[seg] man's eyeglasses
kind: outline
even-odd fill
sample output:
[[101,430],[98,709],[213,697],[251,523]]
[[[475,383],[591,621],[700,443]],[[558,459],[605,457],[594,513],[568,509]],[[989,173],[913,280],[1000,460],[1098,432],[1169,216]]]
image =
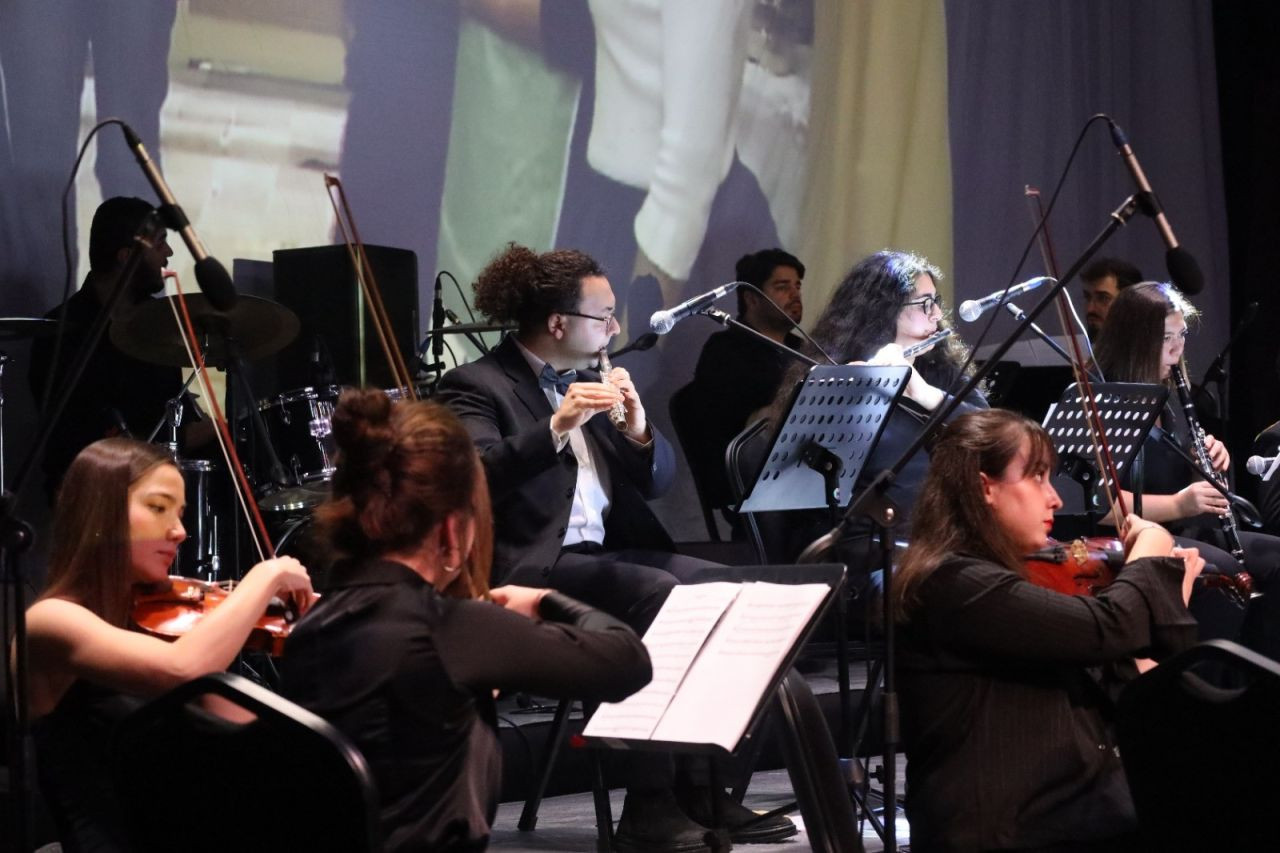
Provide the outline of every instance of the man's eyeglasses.
[[923,314],[927,316],[930,315],[935,307],[941,312],[945,309],[943,298],[940,294],[931,294],[918,299],[905,302],[904,306],[919,306]]
[[1188,329],[1185,328],[1175,333],[1165,333],[1163,336],[1163,342],[1166,344],[1170,344],[1176,339],[1186,340],[1188,336]]
[[611,313],[601,316],[592,315],[571,311],[561,311],[560,314],[579,317],[603,322],[607,328],[617,321],[615,314]]

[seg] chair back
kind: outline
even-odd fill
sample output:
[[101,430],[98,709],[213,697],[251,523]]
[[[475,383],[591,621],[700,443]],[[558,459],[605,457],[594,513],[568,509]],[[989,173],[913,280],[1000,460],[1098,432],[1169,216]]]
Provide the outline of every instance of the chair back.
[[[741,505],[763,467],[771,437],[769,422],[762,418],[751,424],[731,440],[724,453],[724,462],[734,507]],[[787,514],[779,512],[753,513],[740,512],[738,516],[756,553],[757,561],[762,564],[793,562],[794,557],[786,524]]]
[[[364,757],[339,731],[318,716],[240,676],[220,673],[190,681],[144,706],[120,722],[109,748],[112,775],[122,792],[128,827],[138,850],[237,851],[321,850],[374,851],[380,848],[377,793]],[[252,722],[234,723],[206,711],[200,703],[208,697],[253,714]]]
[[1138,816],[1151,850],[1275,850],[1276,836],[1273,808],[1280,781],[1280,664],[1229,641],[1215,639],[1183,652],[1133,681],[1120,696],[1118,715],[1119,746]]
[[850,853],[864,849],[849,791],[850,781],[843,777],[837,751],[829,729],[816,699],[804,678],[793,670],[783,680],[775,693],[775,706],[781,722],[777,730],[811,849],[823,853]]
[[718,542],[722,541],[714,513],[714,509],[727,504],[722,494],[717,501],[717,492],[723,492],[723,485],[715,482],[719,473],[715,468],[718,464],[720,449],[713,446],[704,428],[708,421],[695,385],[691,382],[683,386],[673,393],[668,404],[668,411],[674,432],[686,459],[694,484],[710,541]]

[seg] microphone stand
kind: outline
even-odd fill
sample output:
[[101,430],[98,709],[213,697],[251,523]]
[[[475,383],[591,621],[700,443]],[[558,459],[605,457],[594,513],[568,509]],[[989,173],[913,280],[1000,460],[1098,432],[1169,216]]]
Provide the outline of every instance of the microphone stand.
[[896,756],[899,733],[896,688],[894,626],[892,607],[892,563],[893,541],[890,529],[899,512],[887,496],[888,487],[909,462],[933,437],[942,425],[970,394],[989,374],[1018,339],[1058,294],[1080,271],[1115,231],[1126,225],[1139,208],[1140,200],[1136,194],[1126,199],[1110,216],[1108,223],[1058,281],[1051,284],[1042,298],[1028,313],[1011,335],[1002,342],[956,394],[948,396],[932,415],[916,438],[890,467],[878,473],[873,480],[850,504],[843,517],[833,529],[810,544],[797,559],[798,563],[816,563],[839,541],[852,519],[861,516],[872,521],[880,537],[883,579],[883,607],[885,656],[883,697],[884,709],[884,750],[881,782],[884,789],[884,850],[889,853],[896,851]]
[[[1055,352],[1059,355],[1069,364],[1073,360],[1063,347],[1059,344],[1035,322],[1031,321],[1025,327],[1030,330]],[[1004,304],[1007,310],[1017,322],[1023,322],[1027,317],[1027,313],[1012,302]]]
[[[1212,418],[1221,421],[1222,416],[1222,405],[1225,395],[1225,383],[1227,376],[1224,366],[1228,353],[1256,317],[1259,304],[1255,301],[1250,303],[1246,309],[1245,316],[1240,320],[1227,343],[1217,355],[1206,371],[1199,386],[1199,392],[1212,402]],[[1217,385],[1217,394],[1212,392],[1207,388],[1211,384]]]
[[18,505],[33,477],[37,460],[43,457],[53,427],[62,415],[106,331],[112,316],[128,289],[141,262],[143,247],[148,236],[155,237],[158,219],[149,215],[138,230],[121,272],[91,325],[53,404],[38,427],[34,445],[21,463],[11,491],[4,491],[0,482],[0,584],[10,584],[15,592],[13,603],[14,625],[13,687],[10,700],[15,711],[10,760],[10,787],[17,810],[15,825],[15,850],[29,850],[27,821],[30,787],[26,744],[29,738],[28,697],[29,681],[24,592],[25,577],[21,567],[21,556],[29,551],[35,540],[34,527],[18,515]]
[[810,366],[815,366],[820,362],[780,342],[773,339],[731,316],[727,313],[713,307],[707,307],[694,313],[705,316],[723,325],[739,329],[748,333],[790,357],[808,364]]

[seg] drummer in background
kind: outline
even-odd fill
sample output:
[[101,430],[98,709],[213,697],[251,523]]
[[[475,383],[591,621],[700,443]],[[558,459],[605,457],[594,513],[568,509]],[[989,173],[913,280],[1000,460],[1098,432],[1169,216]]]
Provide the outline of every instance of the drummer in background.
[[[63,412],[51,430],[43,463],[47,496],[52,501],[61,478],[78,452],[99,438],[120,435],[146,439],[166,415],[166,402],[180,394],[183,380],[180,369],[141,361],[120,350],[111,340],[108,326]],[[57,397],[96,317],[110,298],[114,286],[123,271],[139,230],[156,212],[153,206],[140,198],[116,197],[104,201],[97,209],[91,224],[89,247],[90,270],[79,290],[44,316],[58,320],[65,304],[66,324],[49,404]],[[141,260],[112,318],[123,319],[135,308],[164,289],[162,272],[172,252],[157,218],[144,245]],[[52,367],[54,336],[33,343],[30,370],[31,387],[38,406],[44,395]],[[195,424],[188,421],[183,428],[190,434]],[[195,414],[194,404],[188,407],[188,419]],[[208,429],[198,429],[208,437]]]
[[107,747],[113,725],[149,697],[230,665],[273,597],[292,598],[304,612],[314,596],[306,569],[291,557],[276,558],[256,564],[228,596],[174,643],[128,629],[134,586],[164,581],[185,533],[181,520],[184,503],[184,479],[165,448],[119,437],[94,442],[76,456],[64,478],[56,500],[46,589],[27,611],[30,686],[27,705],[31,720],[40,784],[65,850],[130,850],[107,765]]

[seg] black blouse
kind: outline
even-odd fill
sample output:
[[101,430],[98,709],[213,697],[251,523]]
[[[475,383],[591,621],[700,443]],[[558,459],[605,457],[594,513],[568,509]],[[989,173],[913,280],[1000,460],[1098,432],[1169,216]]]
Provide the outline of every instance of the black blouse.
[[1163,658],[1195,643],[1197,626],[1181,602],[1182,560],[1146,557],[1126,565],[1115,582],[1094,597],[1063,595],[1034,585],[1007,569],[974,557],[952,556],[921,583],[919,602],[900,631],[899,681],[904,743],[907,755],[907,809],[914,850],[984,850],[1046,846],[1066,842],[1091,842],[1136,831],[1137,823],[1110,723],[1113,693],[1136,672],[1133,657]]
[[499,795],[501,755],[495,728],[493,690],[528,690],[551,696],[616,702],[638,689],[652,677],[646,651],[635,634],[621,622],[555,592],[542,599],[540,623],[488,603],[445,598],[410,568],[396,562],[371,560],[341,562],[333,569],[333,587],[292,631],[284,661],[283,693],[337,726],[365,754],[378,788],[385,851],[484,849]]

